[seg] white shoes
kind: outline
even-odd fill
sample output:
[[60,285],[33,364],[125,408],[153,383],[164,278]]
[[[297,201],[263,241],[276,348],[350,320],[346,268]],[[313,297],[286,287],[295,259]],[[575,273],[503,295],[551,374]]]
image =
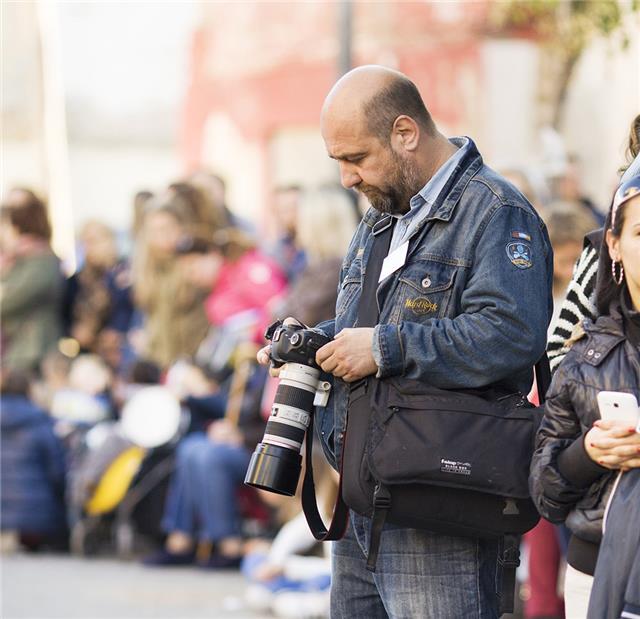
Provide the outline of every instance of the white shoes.
[[309,592],[284,591],[284,592],[273,594],[271,609],[274,615],[282,619],[323,619],[329,617],[330,605],[330,593],[328,589],[324,591]]

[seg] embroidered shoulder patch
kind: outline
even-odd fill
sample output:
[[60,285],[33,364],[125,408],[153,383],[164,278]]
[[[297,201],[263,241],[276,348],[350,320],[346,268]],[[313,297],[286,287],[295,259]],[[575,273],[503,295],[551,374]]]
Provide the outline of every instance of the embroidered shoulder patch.
[[531,239],[530,235],[524,232],[518,231],[512,231],[511,233],[511,237],[517,239],[519,239],[527,241],[531,241]]
[[532,267],[532,255],[531,248],[527,243],[521,242],[511,242],[506,245],[506,253],[513,265],[520,269],[526,269]]

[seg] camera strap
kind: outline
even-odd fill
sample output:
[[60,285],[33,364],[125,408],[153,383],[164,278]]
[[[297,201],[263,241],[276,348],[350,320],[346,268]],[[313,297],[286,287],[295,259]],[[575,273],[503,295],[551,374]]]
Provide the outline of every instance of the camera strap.
[[305,472],[302,489],[302,506],[309,527],[315,538],[319,541],[333,541],[341,539],[345,533],[348,521],[349,509],[342,498],[342,474],[340,473],[339,485],[331,523],[327,529],[318,510],[312,466],[313,426],[313,415],[306,433],[305,444]]
[[[305,472],[302,490],[302,506],[307,522],[314,537],[319,541],[333,541],[343,538],[348,523],[349,509],[342,497],[342,465],[345,459],[341,457],[339,485],[331,523],[328,530],[324,524],[317,505],[312,465],[313,429],[313,414],[307,431],[305,442]],[[357,326],[373,326],[377,322],[378,308],[375,299],[377,285],[381,270],[383,261],[389,251],[395,220],[392,216],[386,216],[375,224],[373,230],[373,242],[371,252],[366,265],[363,287],[360,300]],[[350,385],[351,392],[361,387],[369,378],[365,378]]]

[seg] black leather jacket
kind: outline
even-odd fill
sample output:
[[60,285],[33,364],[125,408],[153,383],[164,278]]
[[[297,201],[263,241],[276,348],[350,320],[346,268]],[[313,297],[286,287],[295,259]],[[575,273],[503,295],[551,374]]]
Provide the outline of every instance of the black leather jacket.
[[584,324],[585,336],[576,342],[556,372],[547,396],[544,417],[536,438],[536,451],[533,458],[530,479],[531,494],[542,516],[554,523],[565,522],[575,536],[585,541],[597,544],[601,539],[602,518],[614,475],[611,471],[600,466],[587,456],[583,443],[584,435],[600,417],[596,400],[597,392],[605,390],[633,393],[640,402],[640,348],[625,336],[622,314],[619,305],[612,308],[610,315],[599,317],[595,324],[587,320]]

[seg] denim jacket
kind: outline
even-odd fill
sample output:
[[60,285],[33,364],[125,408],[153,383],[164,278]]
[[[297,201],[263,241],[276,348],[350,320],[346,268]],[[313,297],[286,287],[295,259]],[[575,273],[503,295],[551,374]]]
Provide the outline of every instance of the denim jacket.
[[[400,375],[446,389],[496,387],[508,393],[517,391],[528,392],[532,381],[532,367],[545,350],[546,334],[552,311],[553,256],[545,225],[525,198],[512,186],[485,165],[473,141],[431,208],[431,213],[410,240],[405,264],[381,282],[377,290],[379,321],[374,330],[373,353],[379,368],[377,378]],[[358,305],[368,258],[373,241],[372,228],[383,215],[371,208],[363,218],[352,240],[341,270],[335,319],[317,325],[323,332],[332,337],[342,329],[357,326]],[[326,454],[335,467],[341,458],[350,385],[334,377],[332,394],[327,407],[317,409],[316,424]]]

